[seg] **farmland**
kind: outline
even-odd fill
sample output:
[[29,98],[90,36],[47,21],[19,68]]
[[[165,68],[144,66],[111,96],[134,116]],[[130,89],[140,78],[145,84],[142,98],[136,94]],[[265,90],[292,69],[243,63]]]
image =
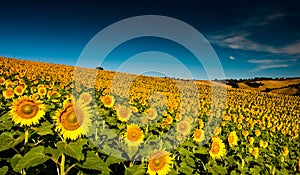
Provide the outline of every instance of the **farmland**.
[[169,78],[159,78],[100,70],[88,69],[62,65],[19,60],[1,57],[0,62],[0,143],[0,174],[104,174],[218,174],[300,174],[300,140],[299,136],[300,116],[300,97],[235,88],[230,88],[217,84],[212,86],[208,83],[195,82],[187,80],[177,80]]

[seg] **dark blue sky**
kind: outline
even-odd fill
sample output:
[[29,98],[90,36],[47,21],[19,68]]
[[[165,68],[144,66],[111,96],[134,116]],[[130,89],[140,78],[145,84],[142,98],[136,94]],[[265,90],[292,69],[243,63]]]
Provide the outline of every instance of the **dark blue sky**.
[[[75,65],[84,47],[102,29],[120,20],[141,15],[162,15],[178,19],[196,28],[212,45],[221,62],[226,78],[245,78],[261,76],[268,77],[291,77],[300,76],[300,4],[297,0],[279,1],[252,1],[248,0],[242,1],[218,1],[212,0],[208,2],[186,1],[124,1],[51,1],[47,0],[41,1],[23,1],[8,0],[0,2],[0,55],[10,57],[40,61],[71,65]],[[141,52],[156,51],[166,53],[174,57],[184,64],[196,79],[206,79],[207,75],[195,56],[182,46],[169,40],[152,37],[145,37],[130,40],[122,44],[109,54],[102,65],[105,69],[114,70],[125,70],[119,68],[127,59]],[[147,65],[152,64],[170,70],[174,69],[172,76],[183,77],[175,64],[169,64],[162,55],[161,61],[156,58],[152,58],[150,53],[127,69],[126,70],[133,73],[139,73],[135,66],[140,65],[147,71]]]

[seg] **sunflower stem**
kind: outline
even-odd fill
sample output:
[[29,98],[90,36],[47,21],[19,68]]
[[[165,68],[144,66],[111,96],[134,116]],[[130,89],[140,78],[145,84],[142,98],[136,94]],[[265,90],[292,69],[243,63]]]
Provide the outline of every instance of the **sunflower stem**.
[[60,170],[60,175],[65,175],[65,170],[64,172],[65,164],[65,156],[63,153],[61,156]]
[[29,133],[27,127],[25,127],[25,139],[24,146],[27,142],[28,144],[28,139]]

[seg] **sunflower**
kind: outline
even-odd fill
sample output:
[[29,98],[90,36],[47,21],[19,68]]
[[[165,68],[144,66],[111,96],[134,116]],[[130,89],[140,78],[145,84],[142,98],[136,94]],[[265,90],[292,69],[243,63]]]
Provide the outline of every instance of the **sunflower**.
[[[0,77],[0,85],[4,85],[5,83],[5,78],[4,77]],[[2,69],[1,68],[1,70],[2,70]]]
[[255,159],[257,159],[259,155],[259,149],[256,147],[255,147],[252,152],[252,156],[253,155]]
[[39,86],[38,89],[38,94],[41,96],[45,96],[47,93],[47,89],[43,86]]
[[81,93],[81,95],[79,96],[79,100],[80,100],[84,103],[89,104],[92,100],[92,95],[91,97],[90,93],[86,92],[85,92]]
[[236,145],[237,145],[238,139],[238,135],[237,137],[236,131],[232,131],[229,135],[228,138],[228,142],[230,147],[232,147]]
[[14,90],[11,88],[7,88],[7,90],[3,91],[3,95],[5,99],[10,99],[14,97]]
[[212,140],[213,141],[211,147],[210,152],[209,150],[210,155],[213,159],[217,159],[215,158],[219,159],[224,156],[226,152],[225,145],[220,138],[216,137],[213,137]]
[[24,90],[25,89],[21,86],[17,86],[14,90],[14,93],[19,96],[23,94]]
[[254,141],[254,138],[253,137],[249,137],[249,141],[250,145],[253,145]]
[[184,121],[180,121],[177,125],[177,132],[181,133],[186,136],[187,135],[190,133],[191,127],[191,126],[188,122]]
[[216,136],[220,134],[222,130],[222,129],[219,125],[214,131],[214,135]]
[[56,124],[56,131],[60,132],[60,134],[62,134],[65,139],[68,139],[75,140],[82,135],[86,134],[89,130],[89,128],[88,128],[91,123],[90,118],[91,113],[90,108],[81,102],[79,101],[72,101],[66,100],[63,105],[63,109],[60,110],[56,112],[55,116],[52,118],[55,120]]
[[199,119],[199,129],[202,129],[204,127],[204,123],[202,119]]
[[257,129],[255,130],[255,134],[257,137],[261,135],[261,131]]
[[168,114],[166,120],[167,124],[171,124],[173,122],[173,118],[169,115]]
[[156,174],[160,175],[164,175],[168,174],[173,163],[173,158],[170,157],[170,153],[167,152],[163,150],[157,150],[152,153],[148,162],[148,168],[147,173],[151,175],[156,175]]
[[147,111],[146,109],[147,117],[149,120],[153,120],[156,119],[157,115],[158,116],[156,109],[152,108],[149,108]]
[[13,120],[15,124],[20,124],[21,126],[25,125],[26,126],[30,126],[34,124],[38,124],[40,119],[45,115],[45,110],[46,108],[44,104],[40,101],[39,101],[27,96],[23,96],[18,99],[14,100],[11,108],[10,115],[12,116],[12,120]]
[[101,99],[105,107],[110,108],[112,108],[114,104],[115,100],[113,96],[107,95],[105,96]]
[[143,133],[139,127],[139,126],[132,124],[127,126],[127,130],[124,136],[125,140],[125,141],[129,147],[137,147],[142,143],[144,138],[144,134]]
[[282,155],[285,156],[287,156],[289,152],[288,147],[283,147]]
[[130,117],[132,112],[131,112],[130,108],[125,107],[127,106],[121,106],[121,105],[117,107],[116,112],[118,119],[123,122],[128,120]]
[[194,132],[193,136],[193,140],[196,142],[199,142],[203,140],[204,138],[204,134],[202,129],[196,129]]

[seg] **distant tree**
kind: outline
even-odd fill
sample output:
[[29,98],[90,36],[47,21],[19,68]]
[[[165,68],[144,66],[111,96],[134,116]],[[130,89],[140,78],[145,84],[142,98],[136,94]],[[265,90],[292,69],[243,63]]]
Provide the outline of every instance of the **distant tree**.
[[96,67],[96,69],[101,70],[105,70],[101,67]]

